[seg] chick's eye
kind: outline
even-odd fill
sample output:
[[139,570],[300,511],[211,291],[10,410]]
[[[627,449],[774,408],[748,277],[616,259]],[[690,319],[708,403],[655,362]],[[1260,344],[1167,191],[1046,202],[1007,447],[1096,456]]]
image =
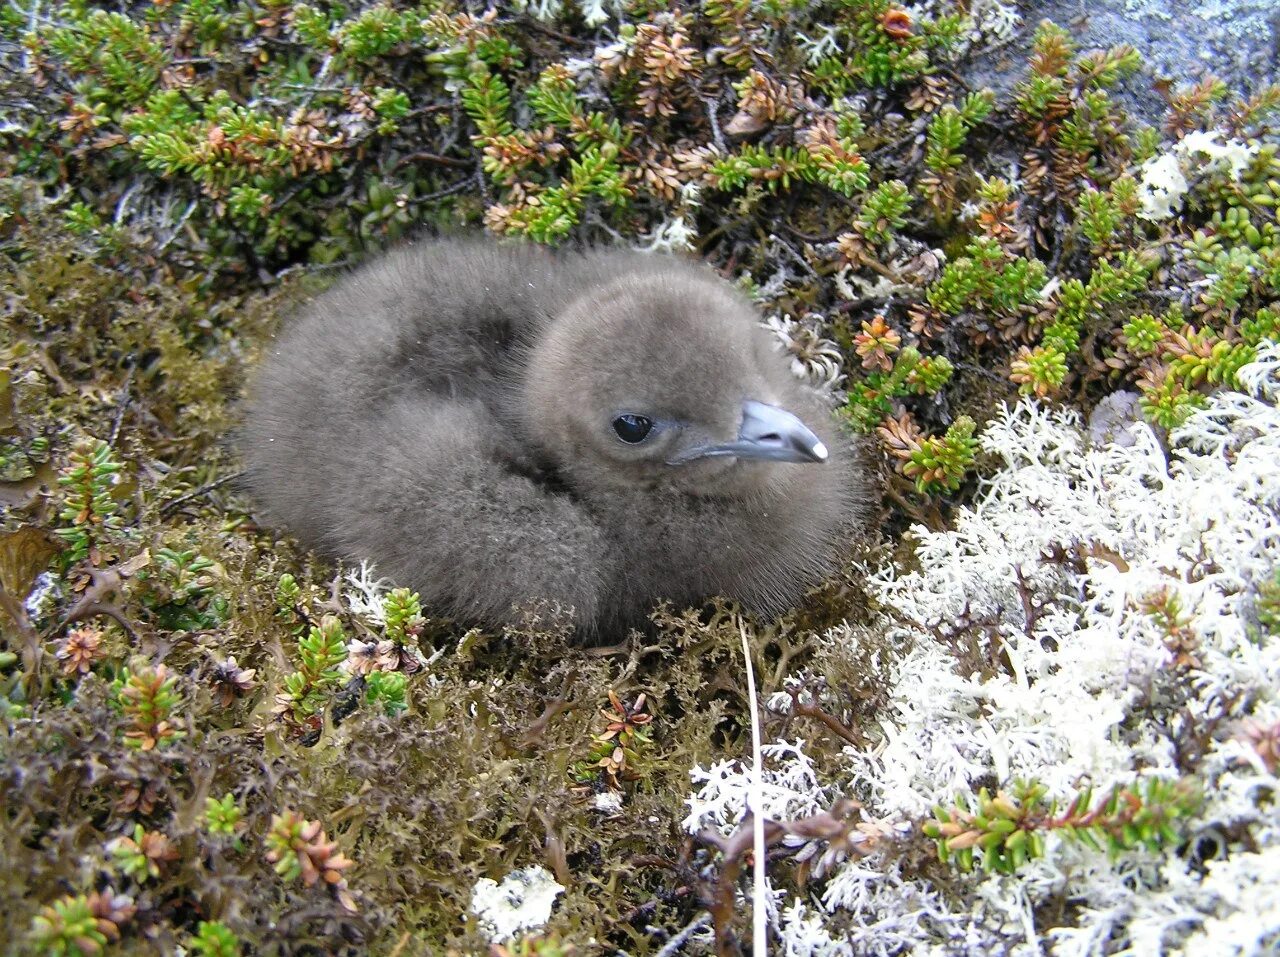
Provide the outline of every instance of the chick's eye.
[[635,444],[642,442],[653,428],[652,420],[642,415],[630,414],[623,414],[613,420],[613,427],[619,438],[628,443]]

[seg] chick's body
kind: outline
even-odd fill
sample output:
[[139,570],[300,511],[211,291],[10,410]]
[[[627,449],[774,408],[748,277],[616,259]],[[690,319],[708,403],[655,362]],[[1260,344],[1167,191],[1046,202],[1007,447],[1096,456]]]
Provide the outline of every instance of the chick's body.
[[862,472],[821,401],[795,380],[748,303],[709,271],[678,259],[621,252],[570,254],[476,242],[433,242],[403,247],[352,274],[306,308],[275,342],[253,388],[243,434],[251,489],[268,513],[310,544],[343,558],[373,560],[381,573],[419,592],[428,610],[470,622],[499,626],[516,620],[532,602],[546,601],[571,610],[581,632],[590,637],[641,621],[660,598],[685,606],[722,594],[764,614],[782,611],[830,568],[867,495]]

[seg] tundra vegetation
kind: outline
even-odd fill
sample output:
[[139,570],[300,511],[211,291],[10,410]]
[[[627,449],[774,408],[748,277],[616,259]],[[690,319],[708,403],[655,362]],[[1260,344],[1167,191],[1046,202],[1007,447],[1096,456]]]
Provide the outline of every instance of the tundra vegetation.
[[[164,0],[101,7],[78,0],[9,0],[0,11],[0,496],[0,927],[18,953],[403,954],[740,953],[751,922],[744,633],[763,697],[770,924],[778,953],[943,953],[962,944],[997,951],[1258,953],[1280,941],[1272,888],[1280,869],[1280,651],[1280,348],[1280,86],[1233,89],[1210,75],[1160,86],[1166,116],[1147,126],[1125,106],[1152,88],[1134,49],[1078,50],[1063,26],[1027,24],[1034,39],[1004,92],[973,88],[960,68],[970,53],[1010,41],[1017,14],[998,0],[899,6],[887,0],[528,1],[521,4]],[[540,244],[611,243],[698,254],[753,295],[790,360],[866,443],[885,483],[880,539],[851,544],[848,568],[779,622],[749,621],[727,605],[655,611],[653,632],[612,656],[573,649],[553,609],[502,635],[457,628],[371,568],[338,568],[255,522],[230,439],[246,374],[287,308],[366,256],[414,233],[479,229]],[[477,889],[537,865],[556,883],[550,918],[499,936]]]

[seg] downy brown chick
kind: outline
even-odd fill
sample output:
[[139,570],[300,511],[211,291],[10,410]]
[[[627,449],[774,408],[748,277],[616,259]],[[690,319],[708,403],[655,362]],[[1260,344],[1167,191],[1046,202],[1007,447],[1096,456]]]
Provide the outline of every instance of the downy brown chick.
[[627,252],[562,253],[475,241],[438,241],[405,246],[354,272],[303,310],[274,343],[253,387],[243,434],[250,488],[267,513],[310,544],[344,559],[372,559],[380,573],[419,592],[429,612],[490,626],[513,623],[531,603],[546,601],[571,610],[582,637],[607,638],[642,620],[662,598],[682,608],[721,594],[765,615],[781,612],[833,567],[868,498],[868,480],[825,404],[794,378],[748,301],[707,269],[676,258]]

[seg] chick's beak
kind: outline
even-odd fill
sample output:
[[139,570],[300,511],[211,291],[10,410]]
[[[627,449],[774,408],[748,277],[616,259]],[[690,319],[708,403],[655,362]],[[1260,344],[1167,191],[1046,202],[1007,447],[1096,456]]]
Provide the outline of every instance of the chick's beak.
[[670,461],[672,465],[709,457],[733,456],[742,459],[802,463],[824,463],[830,455],[827,447],[798,417],[784,409],[753,400],[743,402],[741,423],[737,439],[731,442],[696,447],[687,450]]

